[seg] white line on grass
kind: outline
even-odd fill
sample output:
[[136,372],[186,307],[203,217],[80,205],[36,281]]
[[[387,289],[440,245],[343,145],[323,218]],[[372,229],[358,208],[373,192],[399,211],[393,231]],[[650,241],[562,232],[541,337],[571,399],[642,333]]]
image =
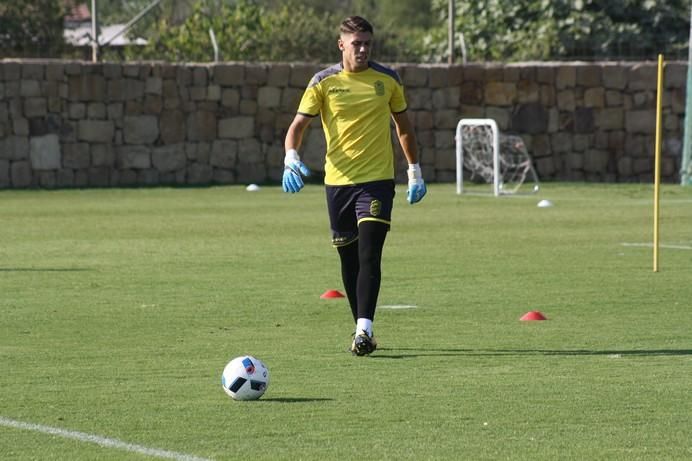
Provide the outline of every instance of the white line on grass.
[[0,416],[0,426],[27,430],[90,443],[96,444],[102,447],[113,448],[122,450],[133,453],[137,453],[159,458],[172,459],[178,461],[212,461],[208,459],[187,454],[132,444],[116,439],[108,438],[97,435],[37,424],[29,423],[10,419]]
[[[678,245],[660,244],[659,247],[668,249],[687,250],[692,250],[692,246],[682,245]],[[629,247],[642,247],[651,248],[653,247],[653,243],[621,243],[622,246]]]
[[418,307],[416,305],[408,304],[401,304],[399,305],[384,305],[378,306],[378,308],[389,309],[413,309]]

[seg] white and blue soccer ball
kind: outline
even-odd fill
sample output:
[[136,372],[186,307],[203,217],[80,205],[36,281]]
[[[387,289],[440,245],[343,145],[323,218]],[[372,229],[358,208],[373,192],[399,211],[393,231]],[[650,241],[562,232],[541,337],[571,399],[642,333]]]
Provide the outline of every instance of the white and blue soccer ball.
[[222,385],[224,390],[229,396],[235,400],[255,400],[260,398],[264,394],[268,387],[270,378],[269,371],[265,364],[261,361],[252,356],[241,356],[233,359],[224,368],[221,379]]

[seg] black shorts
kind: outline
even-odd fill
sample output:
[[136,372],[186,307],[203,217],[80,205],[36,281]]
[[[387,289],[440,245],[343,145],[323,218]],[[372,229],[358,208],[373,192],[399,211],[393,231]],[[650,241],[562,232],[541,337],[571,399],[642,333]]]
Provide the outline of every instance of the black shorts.
[[395,196],[395,183],[392,179],[359,184],[339,186],[326,185],[326,197],[332,235],[332,244],[336,247],[347,245],[358,239],[358,225],[364,221],[373,221],[385,223],[389,229],[394,196]]

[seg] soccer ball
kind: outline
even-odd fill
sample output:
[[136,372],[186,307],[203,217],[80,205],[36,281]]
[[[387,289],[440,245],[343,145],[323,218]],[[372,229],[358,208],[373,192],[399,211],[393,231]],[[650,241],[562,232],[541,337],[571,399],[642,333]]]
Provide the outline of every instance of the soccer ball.
[[269,384],[269,371],[265,364],[259,360],[251,356],[241,356],[233,359],[224,368],[221,379],[222,385],[224,390],[229,396],[235,400],[255,400],[260,398],[265,392]]

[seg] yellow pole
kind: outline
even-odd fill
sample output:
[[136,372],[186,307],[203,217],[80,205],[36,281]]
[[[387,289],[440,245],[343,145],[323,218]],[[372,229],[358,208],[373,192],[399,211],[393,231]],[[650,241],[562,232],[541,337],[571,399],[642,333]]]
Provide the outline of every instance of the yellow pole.
[[653,241],[653,271],[658,273],[659,261],[659,223],[660,181],[661,133],[661,114],[663,82],[663,54],[658,54],[658,76],[657,89],[656,112],[655,154],[654,189],[654,218]]

